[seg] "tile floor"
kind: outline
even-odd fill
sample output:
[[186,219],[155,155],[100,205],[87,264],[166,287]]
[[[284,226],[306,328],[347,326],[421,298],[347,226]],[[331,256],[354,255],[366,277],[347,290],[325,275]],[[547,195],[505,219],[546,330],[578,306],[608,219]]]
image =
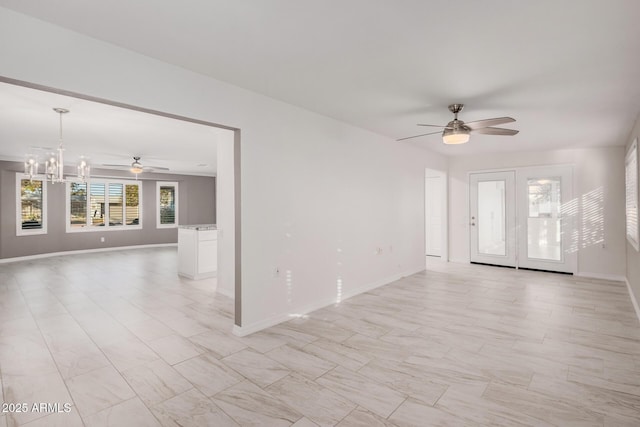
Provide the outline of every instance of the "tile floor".
[[[640,426],[640,327],[623,283],[481,266],[445,264],[245,338],[231,336],[233,302],[212,292],[215,280],[194,282],[176,278],[176,248],[158,248],[61,257],[0,265],[0,385],[3,403],[28,403],[29,411],[0,414],[0,426],[312,426]],[[35,412],[31,406],[35,403],[59,404]],[[64,404],[71,404],[70,412],[64,412]]]

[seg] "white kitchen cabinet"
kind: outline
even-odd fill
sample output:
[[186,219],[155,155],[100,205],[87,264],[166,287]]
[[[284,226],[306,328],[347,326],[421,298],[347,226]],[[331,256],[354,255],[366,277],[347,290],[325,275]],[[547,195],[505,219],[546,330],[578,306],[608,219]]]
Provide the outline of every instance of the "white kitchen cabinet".
[[178,274],[185,277],[196,280],[204,278],[216,276],[217,270],[217,242],[218,232],[214,225],[187,225],[179,227],[178,234]]

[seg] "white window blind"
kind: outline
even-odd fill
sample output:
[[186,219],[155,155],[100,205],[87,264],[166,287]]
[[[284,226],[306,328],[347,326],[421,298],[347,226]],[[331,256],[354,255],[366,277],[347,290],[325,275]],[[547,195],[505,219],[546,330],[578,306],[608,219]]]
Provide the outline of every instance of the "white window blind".
[[630,148],[625,160],[625,182],[626,204],[626,232],[627,238],[631,245],[638,251],[639,247],[638,222],[638,158],[637,137]]
[[101,231],[108,230],[132,230],[142,228],[141,213],[141,193],[142,187],[140,181],[120,180],[109,180],[95,179],[88,182],[68,182],[67,187],[67,232]]

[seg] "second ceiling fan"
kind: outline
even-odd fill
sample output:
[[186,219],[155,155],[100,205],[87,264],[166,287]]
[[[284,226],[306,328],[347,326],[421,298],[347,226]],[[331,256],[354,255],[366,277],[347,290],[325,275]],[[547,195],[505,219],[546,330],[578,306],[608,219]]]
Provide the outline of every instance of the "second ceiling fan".
[[513,122],[516,120],[510,117],[492,118],[465,123],[464,121],[458,119],[458,113],[464,108],[464,104],[452,104],[447,107],[454,115],[454,119],[444,126],[440,125],[418,124],[418,126],[437,127],[444,130],[397,139],[399,141],[435,134],[442,133],[443,141],[446,144],[462,144],[468,142],[471,133],[477,133],[481,134],[511,136],[515,135],[520,131],[511,129],[497,128],[492,126]]
[[158,166],[143,166],[140,161],[141,157],[139,156],[133,156],[134,161],[130,165],[116,164],[103,164],[102,167],[121,169],[127,169],[131,172],[137,175],[144,172],[152,172],[161,170],[165,171],[169,171],[169,168]]

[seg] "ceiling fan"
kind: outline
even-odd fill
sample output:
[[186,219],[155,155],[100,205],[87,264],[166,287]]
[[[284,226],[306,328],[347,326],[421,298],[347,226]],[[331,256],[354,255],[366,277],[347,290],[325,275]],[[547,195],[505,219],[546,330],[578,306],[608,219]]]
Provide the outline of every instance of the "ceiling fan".
[[[464,108],[464,104],[452,104],[447,107],[454,115],[454,119],[445,126],[425,124],[418,124],[418,126],[438,127],[443,128],[442,135],[444,144],[462,144],[468,142],[470,133],[475,133],[491,135],[500,135],[511,136],[515,135],[520,131],[494,127],[492,126],[513,122],[516,120],[510,117],[492,118],[465,123],[464,121],[458,119],[458,114]],[[441,131],[427,133],[398,139],[396,140],[399,141],[440,133]]]
[[130,165],[114,164],[102,164],[101,166],[109,168],[126,169],[137,175],[137,174],[145,172],[152,172],[162,170],[169,171],[169,168],[165,167],[157,166],[143,166],[140,161],[141,157],[139,156],[133,156],[134,161]]

